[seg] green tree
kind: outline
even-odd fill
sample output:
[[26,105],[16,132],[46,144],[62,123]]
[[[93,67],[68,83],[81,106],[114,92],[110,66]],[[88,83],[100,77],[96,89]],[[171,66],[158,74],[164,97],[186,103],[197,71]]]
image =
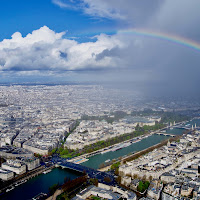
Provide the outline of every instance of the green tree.
[[148,189],[150,183],[148,182],[150,181],[145,181],[143,184],[143,181],[140,181],[138,187],[137,186],[138,191],[142,193],[147,189]]
[[53,195],[55,191],[59,188],[59,184],[55,184],[49,187],[49,194],[52,195]]
[[108,183],[112,182],[110,181],[112,180],[108,177],[104,177],[104,181]]
[[137,188],[139,192],[143,192],[143,187],[144,189],[143,183],[144,182],[140,181],[138,187]]
[[92,177],[89,181],[90,183],[96,186],[98,186],[98,179],[94,179]]

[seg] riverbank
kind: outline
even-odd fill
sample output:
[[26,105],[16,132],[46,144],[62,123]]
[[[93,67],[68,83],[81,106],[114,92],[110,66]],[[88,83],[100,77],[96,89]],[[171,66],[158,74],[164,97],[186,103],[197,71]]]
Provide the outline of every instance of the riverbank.
[[98,154],[87,159],[89,159],[89,160],[81,164],[87,167],[91,167],[92,165],[92,168],[97,169],[105,167],[112,164],[113,163],[120,159],[124,158],[128,155],[132,155],[134,153],[145,149],[153,145],[160,143],[160,142],[169,138],[169,136],[159,135],[154,134],[147,137],[146,137],[139,141],[128,146],[114,151],[110,151],[106,153],[102,154]]
[[7,183],[0,191],[0,195],[1,194],[5,193],[7,189],[12,188],[13,188],[13,189],[19,185],[24,182],[24,184],[27,180],[32,179],[32,178],[37,176],[48,170],[52,170],[55,166],[53,166],[55,165],[51,166],[47,168],[46,168],[43,166],[41,166],[35,169],[24,174],[18,176],[13,179],[8,181],[8,185]]
[[[7,192],[0,196],[0,199],[3,200],[15,199],[16,200],[24,200],[31,199],[41,193],[45,193],[48,194],[49,192],[49,188],[56,184],[62,185],[65,181],[67,179],[73,180],[74,179],[80,176],[81,176],[81,174],[71,170],[66,169],[62,169],[61,167],[57,168],[53,168],[51,172],[49,173],[43,174],[45,173],[40,173],[39,175],[32,178],[27,181],[27,182],[16,187],[12,190],[9,192]],[[47,170],[47,169],[48,168],[44,169]]]
[[64,158],[68,159],[72,158],[72,162],[81,163],[86,161],[84,160],[91,156],[93,156],[101,152],[102,152],[102,150],[106,151],[107,149],[112,147],[115,145],[120,144],[123,142],[125,142],[140,136],[147,135],[151,132],[161,131],[164,127],[165,129],[167,125],[162,123],[157,123],[157,124],[150,126],[144,126],[145,128],[138,126],[137,126],[130,131],[129,133],[125,133],[116,135],[110,135],[110,137],[104,140],[99,141],[97,140],[90,144],[84,146],[84,144],[81,149],[72,149],[64,148],[66,149],[60,148],[59,151],[56,153],[59,153],[62,158]]
[[100,171],[105,172],[103,171],[108,171],[111,167],[114,164],[118,162],[121,162],[119,163],[124,164],[124,162],[133,160],[141,156],[154,150],[155,149],[159,148],[167,144],[168,140],[170,141],[170,142],[179,140],[181,136],[175,136],[177,137],[172,137],[159,143],[160,144],[156,144],[150,147],[140,151],[132,154],[132,155],[127,156],[124,158],[119,159],[111,164],[111,165],[97,169]]
[[154,131],[150,133],[139,136],[137,136],[128,140],[117,143],[101,149],[97,150],[93,152],[84,154],[77,157],[73,158],[67,161],[72,162],[78,164],[84,163],[85,162],[89,160],[87,159],[98,154],[102,154],[106,153],[110,151],[114,148],[117,148],[118,145],[123,145],[125,144],[133,141],[133,143],[139,142],[140,141],[145,138],[146,138],[163,130],[167,128],[162,128],[164,129],[160,129],[156,131]]
[[[171,127],[169,126],[167,126],[165,127],[155,131],[150,131],[152,132],[148,133],[138,136],[136,136],[127,140],[120,142],[114,144],[106,147],[104,148],[99,149],[90,153],[86,153],[79,156],[71,159],[67,161],[72,162],[77,164],[81,164],[84,163],[88,161],[90,157],[92,157],[98,154],[105,154],[111,151],[115,148],[117,149],[117,147],[121,146],[121,148],[127,147],[126,144],[132,141],[135,143],[139,142],[143,139],[153,135],[154,134],[158,134],[160,133],[164,135],[166,134],[162,131],[165,131]],[[190,121],[182,121],[184,122],[179,122],[173,125],[172,127],[179,125],[184,124]],[[170,132],[169,134],[167,133],[166,135],[170,135]]]
[[181,134],[180,136],[172,137],[167,140],[165,140],[157,144],[143,150],[133,154],[133,155],[128,156],[122,159],[121,164],[124,164],[124,162],[131,161],[141,156],[154,150],[155,149],[159,148],[165,145],[167,145],[168,141],[172,142],[175,141],[179,140],[181,138]]

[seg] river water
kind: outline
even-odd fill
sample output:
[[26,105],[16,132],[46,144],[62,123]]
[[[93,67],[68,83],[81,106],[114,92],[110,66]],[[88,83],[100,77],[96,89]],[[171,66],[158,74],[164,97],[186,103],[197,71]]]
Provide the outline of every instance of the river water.
[[50,186],[51,186],[58,183],[63,184],[64,182],[64,178],[67,177],[71,179],[72,180],[80,176],[80,173],[75,172],[70,170],[58,168],[54,168],[51,172],[46,174],[42,174],[29,180],[25,183],[16,187],[15,189],[9,192],[4,195],[0,196],[0,199],[3,200],[30,200],[35,196],[41,192],[47,193]]
[[166,132],[167,133],[175,135],[181,135],[184,131],[186,129],[178,128],[174,128],[172,129],[167,129]]
[[194,128],[195,125],[195,123],[198,128],[200,125],[200,119],[195,119],[189,122],[185,124],[189,126],[187,127],[192,127],[192,124]]
[[[30,199],[41,192],[47,193],[48,192],[48,188],[54,184],[58,183],[62,184],[64,182],[64,178],[67,177],[71,179],[75,179],[76,177],[80,176],[80,174],[67,169],[55,168],[50,173],[46,174],[42,174],[36,177],[29,180],[25,183],[17,187],[13,190],[0,197],[0,199],[5,200],[28,200]],[[82,163],[82,165],[90,167],[95,169],[99,168],[99,166],[107,160],[110,159],[110,160],[125,156],[131,153],[135,152],[140,151],[158,143],[169,138],[168,136],[158,135],[153,135],[146,138],[145,138],[140,141],[122,149],[112,152],[112,151],[102,154],[98,154],[89,158],[90,159],[86,162]],[[169,129],[165,132],[169,133],[179,135],[185,130],[183,129],[178,129],[176,128],[171,130]],[[193,125],[197,124],[197,126],[200,126],[200,119],[198,119],[188,123],[187,124]]]
[[160,142],[169,138],[168,136],[158,135],[152,135],[147,138],[145,138],[140,141],[136,143],[134,143],[127,147],[116,151],[112,151],[102,154],[98,154],[89,158],[89,160],[83,163],[82,164],[82,165],[93,168],[98,169],[101,164],[104,163],[105,163],[106,160],[110,159],[110,160],[125,156],[131,153],[135,152],[140,151],[154,145],[159,143]]

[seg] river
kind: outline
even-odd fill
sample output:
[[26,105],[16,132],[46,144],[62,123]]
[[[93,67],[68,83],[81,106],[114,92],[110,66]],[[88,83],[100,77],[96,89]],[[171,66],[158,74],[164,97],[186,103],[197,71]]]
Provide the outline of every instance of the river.
[[167,133],[175,135],[181,135],[183,133],[185,129],[181,128],[174,128],[172,129],[167,129],[166,132]]
[[195,119],[191,121],[190,121],[187,123],[185,124],[190,126],[188,127],[192,127],[192,124],[194,128],[195,125],[195,123],[198,128],[200,125],[200,119]]
[[64,178],[67,177],[71,179],[72,180],[80,176],[80,173],[75,172],[70,170],[58,168],[54,168],[51,172],[46,174],[42,174],[27,181],[27,182],[23,184],[18,186],[13,190],[0,197],[1,200],[30,200],[35,196],[41,192],[48,193],[48,191],[49,187],[56,183],[63,184],[64,182]]
[[[76,178],[77,177],[81,175],[76,172],[74,172],[66,169],[56,168],[49,173],[47,174],[42,174],[36,177],[29,180],[25,183],[17,187],[13,190],[0,197],[0,199],[5,200],[26,200],[30,199],[41,192],[47,193],[48,192],[48,188],[54,184],[59,183],[63,183],[65,177],[72,179]],[[145,138],[140,141],[122,149],[112,152],[112,151],[102,154],[98,154],[89,158],[89,160],[83,163],[82,164],[82,165],[97,169],[98,167],[99,169],[100,164],[105,163],[106,160],[110,159],[110,160],[125,156],[131,153],[135,152],[140,151],[158,143],[169,138],[168,136],[158,135],[152,135],[147,138]],[[165,132],[169,133],[179,135],[185,130],[183,129],[178,129],[176,128],[171,130],[169,129]],[[197,119],[192,121],[186,124],[197,124],[197,126],[200,126],[200,119]]]
[[89,160],[83,163],[82,164],[82,165],[93,168],[98,169],[101,164],[104,163],[105,163],[106,160],[110,159],[110,160],[125,156],[131,153],[143,150],[160,142],[169,138],[168,136],[158,135],[154,135],[156,134],[152,135],[147,138],[145,138],[140,141],[136,143],[134,143],[129,146],[122,149],[116,151],[112,151],[102,154],[98,154],[89,158]]

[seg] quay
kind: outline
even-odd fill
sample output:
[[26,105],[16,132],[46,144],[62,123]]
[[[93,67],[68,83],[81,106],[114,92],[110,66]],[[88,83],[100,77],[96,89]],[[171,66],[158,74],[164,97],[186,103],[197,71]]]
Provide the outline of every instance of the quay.
[[176,123],[175,124],[171,126],[167,126],[158,130],[150,132],[151,133],[146,134],[136,137],[130,139],[122,142],[118,143],[112,145],[98,150],[90,153],[87,153],[83,155],[73,158],[70,160],[67,161],[79,164],[86,162],[89,158],[98,154],[103,153],[109,152],[109,149],[113,148],[120,144],[124,144],[125,143],[130,142],[135,139],[138,138],[139,140],[137,142],[141,140],[154,134],[160,135],[174,137],[174,139],[177,135],[171,133],[167,133],[163,132],[170,128],[176,128],[180,129],[191,130],[191,128],[185,126],[185,124],[191,122],[189,121],[184,121]]
[[[154,150],[154,149],[159,148],[167,144],[168,140],[165,140],[161,142],[150,147],[135,153],[133,155],[127,156],[121,160],[122,165],[124,162],[133,160],[141,156],[142,156],[142,155]],[[171,139],[169,139],[170,142],[175,141],[176,141],[181,138],[181,135],[178,136],[169,138]]]
[[54,165],[48,168],[43,167],[45,166],[40,166],[40,167],[29,172],[16,177],[11,181],[9,181],[7,185],[4,188],[0,189],[0,194],[1,194],[5,193],[8,188],[13,187],[18,187],[14,185],[18,184],[17,183],[21,182],[25,181],[24,182],[41,174],[48,169],[53,169],[55,166]]
[[[121,162],[119,163],[124,164],[124,162],[129,161],[130,161],[139,157],[142,156],[142,155],[154,150],[154,149],[159,148],[167,144],[168,140],[165,140],[161,142],[152,146],[137,152],[132,154],[133,155],[128,155],[121,158],[122,159],[115,160],[117,161],[111,164],[114,164],[118,162]],[[104,172],[108,170],[109,168],[110,170],[111,165],[110,165],[97,169],[100,171]],[[182,135],[177,136],[177,134],[175,137],[171,137],[169,140],[170,142],[178,140],[181,136]]]
[[133,141],[133,140],[138,138],[139,139],[135,142],[137,142],[156,133],[157,132],[151,132],[153,133],[146,134],[132,138],[128,140],[118,143],[114,144],[104,148],[98,150],[90,153],[87,153],[83,155],[81,155],[77,157],[73,158],[67,161],[69,162],[76,163],[76,164],[80,164],[89,160],[87,159],[98,154],[105,152],[109,149],[111,149],[115,147],[116,147],[121,144],[125,144],[125,143]]

